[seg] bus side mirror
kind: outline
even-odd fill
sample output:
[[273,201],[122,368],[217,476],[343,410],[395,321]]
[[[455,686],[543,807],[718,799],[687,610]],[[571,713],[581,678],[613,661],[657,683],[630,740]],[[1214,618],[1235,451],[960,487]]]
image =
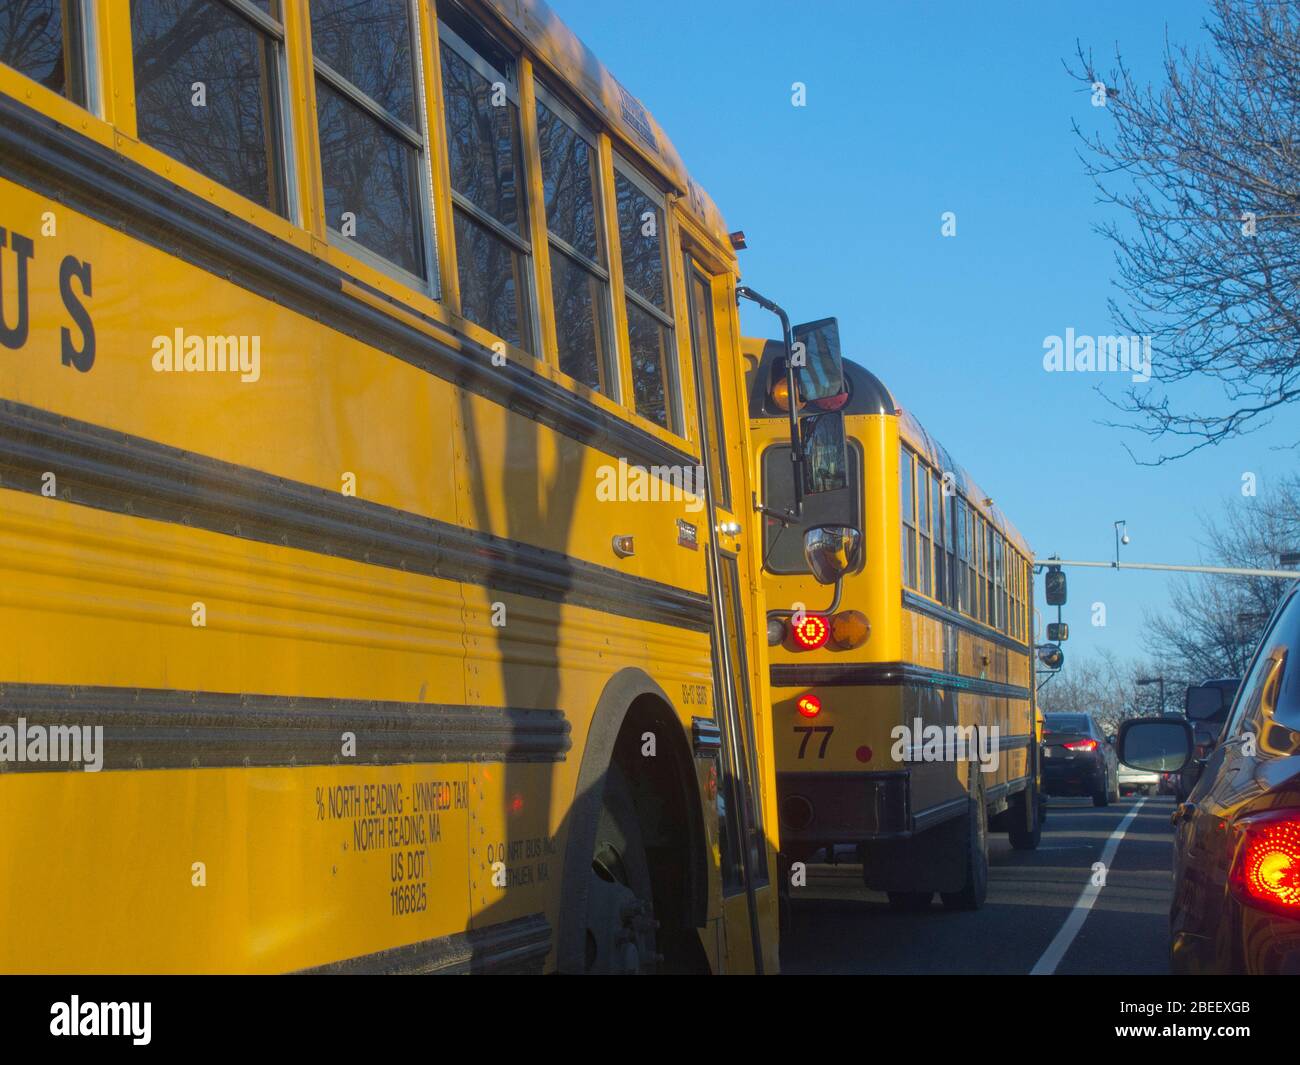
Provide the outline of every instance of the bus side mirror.
[[792,330],[793,347],[792,360],[802,401],[806,403],[839,395],[844,389],[842,360],[837,319],[828,318],[794,326]]
[[1059,622],[1061,623],[1049,623],[1047,626],[1047,641],[1057,643],[1067,641],[1069,636],[1069,627],[1068,623]]
[[856,564],[858,552],[861,546],[862,534],[858,529],[849,526],[833,525],[819,525],[806,530],[803,539],[805,557],[812,574],[819,583],[831,584],[837,581]]
[[801,440],[801,457],[799,474],[802,479],[802,494],[806,496],[846,489],[848,485],[847,445],[843,414],[837,411],[806,415],[798,421]]
[[1064,653],[1060,647],[1053,644],[1042,644],[1037,649],[1037,654],[1040,662],[1050,670],[1058,670],[1063,667]]
[[1045,596],[1047,604],[1053,606],[1061,606],[1067,603],[1067,583],[1066,576],[1060,568],[1049,566],[1046,573],[1045,582]]

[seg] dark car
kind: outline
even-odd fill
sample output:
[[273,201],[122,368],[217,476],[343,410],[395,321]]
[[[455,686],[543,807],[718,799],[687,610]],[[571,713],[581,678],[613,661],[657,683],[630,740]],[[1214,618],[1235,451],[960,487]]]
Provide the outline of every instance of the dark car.
[[1292,589],[1275,612],[1215,744],[1206,758],[1196,760],[1196,724],[1224,711],[1223,691],[1212,686],[1190,689],[1187,703],[1188,719],[1152,719],[1125,722],[1118,737],[1119,754],[1127,764],[1156,771],[1177,771],[1191,763],[1196,780],[1187,800],[1175,810],[1174,894],[1171,909],[1171,968],[1178,973],[1300,974],[1300,589]]
[[1044,715],[1043,739],[1042,780],[1044,793],[1053,796],[1091,796],[1095,806],[1106,806],[1110,801],[1119,799],[1118,764],[1114,748],[1090,713],[1049,713]]
[[[1198,769],[1196,763],[1208,756],[1226,722],[1228,713],[1241,683],[1241,678],[1205,680],[1199,689],[1218,688],[1222,693],[1222,700],[1217,709],[1213,709],[1214,697],[1212,692],[1201,692],[1197,695],[1207,712],[1206,716],[1193,721],[1195,748],[1192,761],[1179,773],[1171,775],[1175,782],[1174,793],[1176,801],[1180,803],[1187,800]],[[1186,698],[1191,699],[1196,689],[1189,688]]]

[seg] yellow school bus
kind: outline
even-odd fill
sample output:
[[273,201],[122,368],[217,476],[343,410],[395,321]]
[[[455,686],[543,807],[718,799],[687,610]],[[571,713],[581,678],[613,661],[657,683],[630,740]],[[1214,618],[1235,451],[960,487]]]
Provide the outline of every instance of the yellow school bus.
[[[853,844],[861,858],[866,887],[887,892],[897,908],[928,908],[936,891],[949,908],[981,906],[987,886],[987,840],[989,829],[1006,830],[1015,848],[1034,849],[1040,837],[1039,730],[1034,698],[1032,551],[1003,514],[871,371],[845,360],[844,394],[805,410],[842,423],[843,486],[808,500],[800,523],[788,520],[790,440],[784,435],[790,397],[782,345],[746,339],[755,479],[762,485],[764,578],[767,591],[780,841],[786,864],[804,861],[824,848]],[[802,532],[824,523],[856,527],[864,532],[857,555],[832,597],[814,580],[800,545]]]
[[141,0],[132,3],[10,3],[0,29],[0,908],[0,972],[775,971],[775,803],[762,600],[736,305],[737,262],[721,217],[648,112],[541,2]]

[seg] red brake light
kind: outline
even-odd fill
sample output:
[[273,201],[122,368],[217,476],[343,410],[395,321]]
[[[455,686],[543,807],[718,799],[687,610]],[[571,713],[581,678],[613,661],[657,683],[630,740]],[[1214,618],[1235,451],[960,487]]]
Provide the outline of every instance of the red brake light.
[[830,633],[830,627],[825,617],[813,614],[805,614],[797,624],[792,625],[792,632],[795,643],[802,649],[809,650],[821,648],[827,643]]
[[1076,751],[1093,751],[1097,749],[1098,745],[1097,741],[1091,739],[1087,739],[1064,744],[1065,749]]
[[806,718],[814,718],[820,714],[822,707],[820,699],[814,695],[810,694],[805,694],[798,699],[796,705],[799,713]]
[[1230,884],[1235,894],[1244,901],[1294,917],[1300,917],[1300,811],[1287,809],[1244,820],[1236,826],[1241,836],[1230,877]]

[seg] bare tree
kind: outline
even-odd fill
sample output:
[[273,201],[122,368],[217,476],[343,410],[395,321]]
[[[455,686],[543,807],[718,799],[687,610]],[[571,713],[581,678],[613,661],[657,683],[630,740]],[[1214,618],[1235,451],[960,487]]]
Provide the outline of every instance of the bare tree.
[[[1147,616],[1148,650],[1168,675],[1172,671],[1191,684],[1210,679],[1242,676],[1270,615],[1291,582],[1276,578],[1199,575],[1180,577],[1173,584],[1167,609]],[[1300,475],[1293,474],[1260,497],[1227,501],[1218,517],[1202,517],[1204,557],[1211,564],[1256,568],[1275,568],[1280,553],[1300,548]]]
[[[1166,46],[1162,85],[1143,85],[1117,52],[1112,70],[1100,72],[1081,45],[1068,69],[1104,107],[1108,129],[1093,136],[1074,126],[1085,147],[1082,158],[1105,203],[1122,208],[1124,217],[1097,227],[1115,245],[1119,288],[1126,296],[1125,306],[1112,299],[1111,313],[1126,332],[1152,338],[1152,381],[1111,402],[1130,417],[1122,423],[1154,440],[1173,442],[1154,465],[1265,426],[1275,414],[1300,398],[1300,74],[1300,5],[1276,0],[1213,0],[1206,49]],[[1217,398],[1204,399],[1204,382],[1217,384]],[[1194,399],[1184,389],[1201,383]]]

